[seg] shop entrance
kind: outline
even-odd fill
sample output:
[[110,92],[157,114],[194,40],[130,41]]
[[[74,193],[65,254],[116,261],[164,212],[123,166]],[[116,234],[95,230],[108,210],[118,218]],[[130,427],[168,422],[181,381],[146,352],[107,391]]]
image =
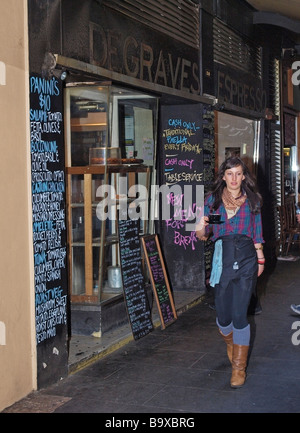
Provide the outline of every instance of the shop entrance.
[[70,352],[72,356],[72,341],[81,342],[83,337],[89,337],[92,344],[98,345],[102,338],[128,322],[128,312],[123,292],[118,227],[119,212],[135,204],[139,223],[140,235],[153,233],[152,216],[153,208],[150,198],[150,187],[155,175],[156,140],[157,132],[157,98],[135,91],[109,85],[85,85],[72,83],[65,91],[66,184],[68,264],[69,277],[68,282],[71,307],[71,339]]

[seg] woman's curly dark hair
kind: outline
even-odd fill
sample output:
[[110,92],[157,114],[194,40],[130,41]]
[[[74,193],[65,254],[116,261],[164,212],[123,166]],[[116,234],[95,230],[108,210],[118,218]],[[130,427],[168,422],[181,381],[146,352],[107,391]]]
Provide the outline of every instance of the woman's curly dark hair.
[[242,193],[247,195],[249,202],[251,212],[255,214],[259,213],[262,205],[262,198],[257,190],[256,183],[255,179],[242,159],[238,157],[229,157],[223,162],[219,168],[216,179],[212,187],[212,190],[206,195],[213,195],[214,201],[212,207],[211,206],[212,211],[216,211],[222,203],[222,196],[224,187],[226,187],[226,184],[223,178],[226,170],[236,167],[241,166],[243,171],[243,174],[245,178],[242,182],[241,187]]

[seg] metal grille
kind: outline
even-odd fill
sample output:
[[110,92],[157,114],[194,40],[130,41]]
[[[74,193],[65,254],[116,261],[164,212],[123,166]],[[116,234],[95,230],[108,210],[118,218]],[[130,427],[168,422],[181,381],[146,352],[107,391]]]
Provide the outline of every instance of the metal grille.
[[251,42],[244,39],[235,33],[217,19],[214,19],[213,28],[214,61],[215,61],[234,68],[238,68],[243,71],[251,74],[260,79],[262,78],[262,48],[256,46]]
[[271,132],[271,168],[272,166],[271,175],[271,181],[272,193],[275,200],[275,206],[281,205],[281,146],[281,133],[280,129],[278,125],[272,125]]
[[281,187],[281,133],[279,125],[272,125],[271,130],[271,189],[271,193],[273,197],[273,210],[275,222],[275,235],[277,240],[279,239],[281,230],[280,224],[280,220],[278,217],[277,206],[281,205],[282,198]]
[[[271,176],[270,182],[271,186],[271,192],[273,199],[273,211],[275,222],[275,235],[277,240],[279,239],[281,230],[280,224],[280,220],[278,216],[277,206],[281,206],[282,202],[282,159],[281,130],[280,121],[275,122],[272,120],[270,134],[270,154]],[[270,104],[277,118],[281,119],[280,104],[280,67],[279,60],[275,59],[270,63],[269,74]]]
[[280,64],[278,59],[273,59],[270,65],[269,90],[270,96],[270,106],[273,110],[275,115],[278,118],[280,118],[280,78],[279,80],[280,74]]
[[163,33],[194,48],[199,49],[199,5],[197,5],[191,0],[104,0],[103,4],[108,7],[117,11],[137,21]]

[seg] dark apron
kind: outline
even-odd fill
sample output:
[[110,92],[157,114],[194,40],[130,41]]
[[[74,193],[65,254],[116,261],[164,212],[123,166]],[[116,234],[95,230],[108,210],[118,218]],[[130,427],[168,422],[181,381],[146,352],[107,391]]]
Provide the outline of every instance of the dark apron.
[[226,285],[229,280],[238,279],[247,280],[251,285],[251,293],[255,290],[257,279],[258,266],[256,250],[252,239],[245,235],[241,235],[231,235],[220,237],[222,241],[222,266],[223,264],[222,273],[220,279],[220,285]]

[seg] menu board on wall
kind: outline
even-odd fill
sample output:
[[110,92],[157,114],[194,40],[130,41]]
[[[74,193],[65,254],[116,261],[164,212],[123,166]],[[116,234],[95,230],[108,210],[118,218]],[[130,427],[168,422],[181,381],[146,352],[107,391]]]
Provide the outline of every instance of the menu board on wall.
[[30,75],[30,123],[31,145],[31,176],[32,198],[33,238],[35,289],[36,336],[37,352],[38,380],[39,388],[67,375],[68,356],[67,351],[67,286],[66,253],[65,186],[63,129],[62,104],[63,99],[61,82],[54,78],[48,80],[38,75]]
[[139,234],[139,220],[131,218],[131,213],[129,208],[127,217],[127,209],[125,217],[121,210],[119,214],[119,220],[118,224],[119,234],[119,242],[121,266],[121,270],[124,294],[127,311],[134,338],[136,340],[146,335],[153,330],[153,324],[151,318],[151,311],[146,292],[142,267],[141,248]]
[[[204,192],[206,193],[211,190],[215,177],[215,133],[214,129],[215,121],[215,116],[213,106],[203,105],[203,156]],[[214,247],[214,242],[209,239],[205,243],[204,249],[205,263],[205,277],[206,285],[210,284],[209,283],[209,279],[211,271],[211,266]]]
[[175,290],[186,290],[193,291],[201,290],[204,281],[203,268],[203,242],[199,241],[195,232],[195,222],[202,214],[204,197],[203,174],[203,150],[202,103],[193,105],[161,106],[159,137],[159,165],[160,201],[160,239],[172,287]]
[[174,322],[177,318],[177,316],[173,299],[163,258],[157,235],[148,235],[142,237],[142,242],[151,283],[154,293],[158,309],[162,327],[162,329]]

